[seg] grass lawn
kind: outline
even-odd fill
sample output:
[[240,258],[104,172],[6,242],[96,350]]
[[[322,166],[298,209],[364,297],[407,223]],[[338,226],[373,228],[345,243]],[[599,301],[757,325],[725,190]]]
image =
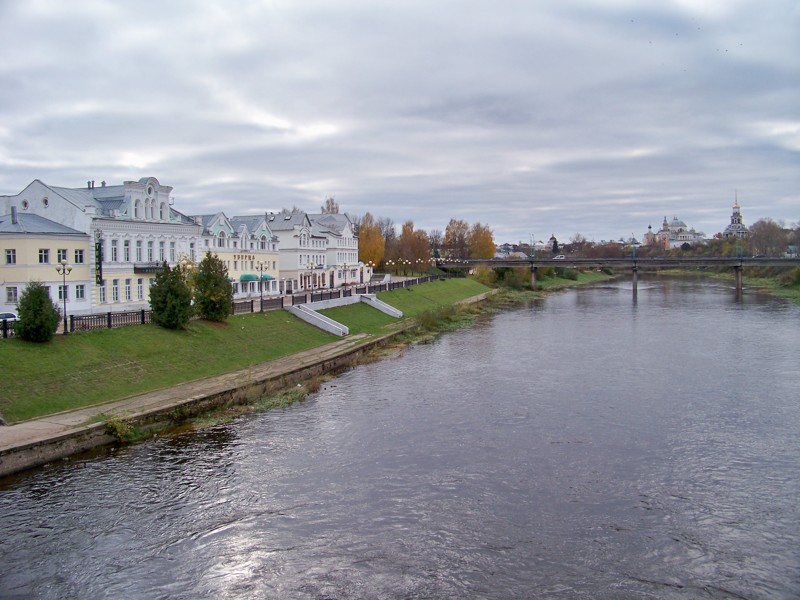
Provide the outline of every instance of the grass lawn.
[[541,278],[537,279],[537,289],[542,290],[553,290],[589,283],[596,281],[607,280],[610,276],[602,272],[592,271],[579,271],[577,280],[566,279],[557,277]]
[[[194,320],[185,331],[165,330],[151,324],[75,333],[68,336],[58,336],[48,344],[33,344],[13,338],[0,341],[0,368],[4,378],[0,387],[0,413],[7,422],[16,422],[62,411],[106,402],[186,382],[240,369],[329,343],[339,338],[304,323],[284,310],[269,313],[232,316],[223,324]],[[446,305],[485,292],[488,288],[470,279],[452,279],[379,294],[381,299],[403,311],[407,317],[432,307]],[[351,328],[351,333],[381,333],[396,320],[364,305],[338,308],[340,320]]]

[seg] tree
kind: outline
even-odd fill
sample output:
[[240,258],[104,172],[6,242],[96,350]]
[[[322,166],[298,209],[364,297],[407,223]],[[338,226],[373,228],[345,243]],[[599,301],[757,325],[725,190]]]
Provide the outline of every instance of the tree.
[[403,261],[401,268],[419,272],[428,268],[431,256],[430,245],[426,233],[420,229],[415,230],[413,222],[409,220],[403,224],[401,234],[397,241],[397,253],[396,258]]
[[365,263],[371,262],[376,266],[380,264],[384,257],[385,251],[385,241],[379,225],[375,220],[371,213],[367,212],[361,220],[359,231],[359,260]]
[[443,234],[441,230],[437,229],[433,229],[428,233],[428,237],[432,252],[433,257],[437,258],[441,258],[441,252],[443,244]]
[[450,219],[450,220],[445,230],[443,244],[446,255],[451,258],[469,258],[469,248],[468,244],[469,226],[466,222],[462,220]]
[[769,218],[757,220],[750,228],[750,246],[753,254],[763,254],[769,256],[781,256],[786,252],[788,239],[787,233],[784,229],[782,223],[776,222]]
[[51,300],[47,288],[40,282],[34,281],[29,283],[21,294],[18,303],[18,314],[19,318],[14,327],[16,335],[24,340],[34,342],[46,342],[52,340],[58,327],[61,317],[60,308]]
[[170,329],[185,328],[193,314],[192,299],[192,293],[187,283],[185,269],[178,265],[172,270],[165,261],[162,270],[156,274],[155,280],[150,290],[151,319],[154,324]]
[[[200,317],[212,321],[223,322],[232,311],[233,292],[228,277],[227,267],[218,255],[208,252],[198,266],[194,279],[194,299],[197,312]],[[264,282],[259,282],[262,286]]]
[[552,252],[554,254],[558,254],[559,250],[559,246],[557,241],[554,237],[553,239]]
[[471,258],[494,258],[496,249],[491,229],[486,225],[476,222],[469,231],[468,238],[468,242],[469,254]]
[[339,206],[332,195],[325,200],[325,204],[321,208],[321,212],[324,214],[339,214]]

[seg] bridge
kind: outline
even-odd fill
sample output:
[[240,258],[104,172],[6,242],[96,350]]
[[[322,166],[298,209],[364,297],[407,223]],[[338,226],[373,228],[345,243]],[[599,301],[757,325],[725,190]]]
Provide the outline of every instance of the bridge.
[[615,269],[630,269],[633,277],[633,293],[637,294],[638,274],[639,268],[656,269],[730,268],[734,270],[737,294],[742,293],[742,271],[745,266],[763,266],[792,268],[800,267],[800,258],[745,257],[639,257],[633,256],[618,258],[596,258],[566,257],[559,259],[553,257],[543,258],[534,257],[509,259],[437,259],[438,266],[448,268],[462,268],[466,269],[482,266],[490,268],[529,268],[531,273],[531,287],[535,290],[537,286],[537,273],[539,268],[552,267],[572,267],[586,269],[610,268]]

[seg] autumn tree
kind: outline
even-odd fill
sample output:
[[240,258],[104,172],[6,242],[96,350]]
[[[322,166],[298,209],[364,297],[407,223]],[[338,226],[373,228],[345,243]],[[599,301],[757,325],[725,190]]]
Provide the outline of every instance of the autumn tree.
[[380,226],[375,220],[371,213],[367,212],[360,221],[359,234],[359,260],[365,263],[371,262],[376,266],[380,264],[384,257],[385,249],[385,241]]
[[324,204],[321,208],[321,214],[339,214],[339,206],[332,195],[326,199]]
[[421,229],[415,229],[412,221],[407,221],[402,225],[401,234],[397,240],[397,249],[396,260],[402,261],[405,267],[400,267],[406,269],[419,272],[427,269],[430,262],[431,252],[430,245],[427,234]]
[[491,229],[486,225],[476,222],[472,227],[469,232],[467,241],[469,250],[469,256],[472,258],[494,258],[496,249]]
[[768,218],[757,220],[750,228],[750,235],[749,240],[751,249],[753,254],[763,254],[769,256],[778,256],[783,255],[786,251],[788,239],[787,233],[784,229],[783,224]]
[[446,255],[451,258],[469,258],[469,253],[468,237],[469,235],[469,225],[463,220],[450,219],[444,234],[443,247]]

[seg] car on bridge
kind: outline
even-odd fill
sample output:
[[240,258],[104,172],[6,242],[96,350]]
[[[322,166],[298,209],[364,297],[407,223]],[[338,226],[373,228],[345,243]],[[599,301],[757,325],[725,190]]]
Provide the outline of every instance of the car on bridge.
[[554,257],[553,256],[553,260],[565,260],[566,258],[566,256],[564,255],[558,255]]

